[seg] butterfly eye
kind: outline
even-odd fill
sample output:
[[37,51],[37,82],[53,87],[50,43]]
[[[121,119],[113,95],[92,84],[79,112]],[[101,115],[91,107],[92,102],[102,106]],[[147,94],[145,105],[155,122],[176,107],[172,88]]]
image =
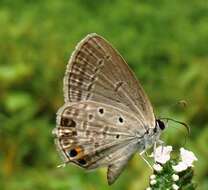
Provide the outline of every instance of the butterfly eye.
[[164,130],[165,129],[165,125],[164,122],[160,121],[162,120],[157,120],[159,126],[161,130]]

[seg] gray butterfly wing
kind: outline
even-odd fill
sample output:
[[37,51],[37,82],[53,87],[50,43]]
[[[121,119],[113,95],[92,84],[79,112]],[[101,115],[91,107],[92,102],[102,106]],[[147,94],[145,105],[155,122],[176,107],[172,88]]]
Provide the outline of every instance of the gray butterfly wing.
[[137,142],[132,142],[132,143],[128,145],[128,148],[124,147],[118,150],[114,153],[111,155],[112,159],[110,165],[108,166],[107,177],[108,183],[109,185],[113,184],[118,177],[119,177],[123,170],[126,166],[128,162],[131,158],[133,155],[132,153],[136,151],[136,147],[137,147],[135,143]]
[[[68,103],[59,109],[57,116],[57,126],[53,132],[56,136],[56,144],[60,153],[63,158],[65,163],[72,162],[86,169],[93,169],[102,166],[112,165],[116,160],[125,155],[121,154],[126,152],[131,156],[138,148],[138,138],[142,136],[145,132],[145,128],[141,126],[140,133],[137,134],[137,126],[139,122],[136,117],[129,112],[114,107],[110,105],[91,101],[84,102],[72,103]],[[124,160],[122,163],[125,165]]]
[[136,79],[133,73],[129,67],[121,56],[108,42],[101,37],[96,34],[90,34],[83,39],[77,46],[70,59],[67,67],[64,79],[64,92],[65,102],[77,102],[85,100],[85,101],[90,100],[103,103],[108,102],[108,104],[124,109],[127,107],[144,122],[147,128],[154,128],[155,124],[155,119],[152,107],[150,102],[142,87]]
[[108,166],[108,181],[111,185],[120,174],[128,161],[136,150],[141,150],[145,147],[139,141],[144,135],[148,128],[153,128],[155,124],[155,120],[152,107],[144,91],[128,66],[119,54],[109,43],[99,36],[95,34],[91,34],[82,40],[76,48],[69,61],[64,79],[64,89],[65,105],[58,111],[57,120],[57,126],[54,131],[56,138],[56,144],[59,151],[64,159],[65,163],[72,162],[86,169],[91,169],[103,166]]

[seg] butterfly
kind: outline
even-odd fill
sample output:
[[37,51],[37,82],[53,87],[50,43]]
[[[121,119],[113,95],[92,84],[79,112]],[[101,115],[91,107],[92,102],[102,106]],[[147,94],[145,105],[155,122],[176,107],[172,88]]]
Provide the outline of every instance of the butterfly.
[[133,155],[137,152],[141,153],[144,152],[159,140],[160,133],[165,127],[164,123],[160,120],[155,118],[152,106],[145,92],[128,65],[118,52],[102,37],[94,33],[88,35],[82,40],[78,44],[72,54],[66,69],[64,80],[64,105],[57,111],[56,126],[53,130],[55,137],[55,144],[65,164],[70,162],[88,170],[103,167],[107,167],[107,178],[109,186],[115,182]]

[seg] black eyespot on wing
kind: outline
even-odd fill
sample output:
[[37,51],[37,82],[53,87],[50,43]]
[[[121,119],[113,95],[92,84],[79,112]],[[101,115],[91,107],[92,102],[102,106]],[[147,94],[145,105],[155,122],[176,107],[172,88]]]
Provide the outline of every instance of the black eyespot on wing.
[[76,122],[73,120],[69,118],[62,117],[61,120],[60,124],[61,122],[61,126],[68,127],[75,127],[76,126]]
[[122,117],[119,117],[119,122],[121,123],[125,122],[124,121]]
[[86,160],[84,159],[79,159],[78,162],[80,165],[85,165],[86,164]]
[[89,120],[92,120],[93,119],[93,115],[91,114],[88,115]]
[[103,108],[99,108],[99,110],[98,110],[100,114],[103,114],[104,113],[104,109]]
[[61,118],[61,126],[67,126],[68,125],[69,119],[67,118]]
[[71,150],[70,150],[68,154],[69,154],[70,157],[74,157],[77,156],[78,152],[74,149],[73,149]]
[[121,135],[116,135],[117,140],[120,136]]
[[72,131],[72,136],[77,136],[77,132],[76,131]]
[[70,127],[75,127],[76,126],[76,122],[75,121],[71,119],[69,124],[67,125]]
[[154,134],[155,133],[157,132],[157,128],[156,126],[153,130]]

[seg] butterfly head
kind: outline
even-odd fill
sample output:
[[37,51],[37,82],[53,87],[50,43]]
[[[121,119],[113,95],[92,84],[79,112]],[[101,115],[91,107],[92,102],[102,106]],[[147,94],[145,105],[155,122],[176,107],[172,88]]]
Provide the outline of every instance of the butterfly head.
[[159,131],[163,131],[166,127],[163,121],[159,119],[158,120],[157,118],[155,127],[153,131],[155,132],[153,133],[158,133]]
[[164,130],[166,127],[163,121],[159,119],[156,120],[158,127],[159,125],[160,130]]

